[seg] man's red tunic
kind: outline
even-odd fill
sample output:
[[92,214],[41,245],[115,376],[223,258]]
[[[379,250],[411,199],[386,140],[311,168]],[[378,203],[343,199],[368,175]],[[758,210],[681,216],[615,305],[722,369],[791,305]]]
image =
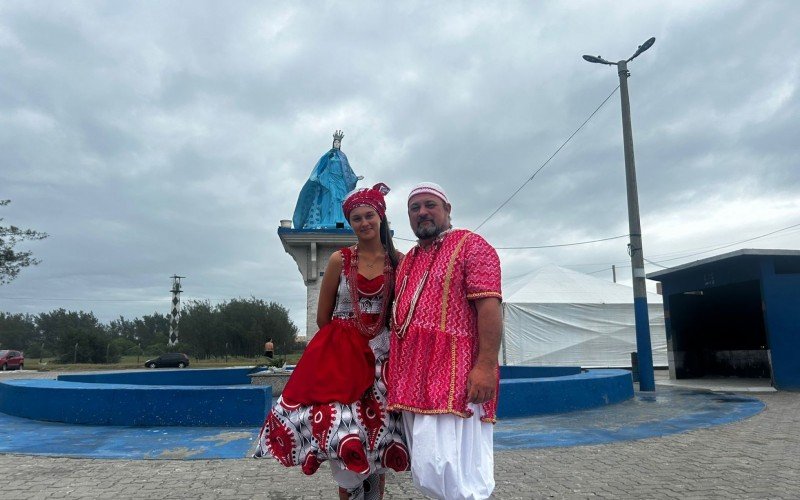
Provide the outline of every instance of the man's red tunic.
[[[480,236],[465,230],[456,229],[445,232],[428,248],[414,247],[399,265],[396,276],[396,308],[391,335],[388,387],[389,409],[409,411],[422,414],[453,414],[467,418],[473,413],[467,406],[467,378],[477,359],[479,344],[476,309],[473,300],[489,297],[501,298],[501,275],[499,259],[495,249]],[[484,414],[482,421],[495,422],[497,402],[497,390],[494,398],[483,404]],[[427,269],[428,276],[404,333],[400,328],[408,318],[415,292],[420,285]]]

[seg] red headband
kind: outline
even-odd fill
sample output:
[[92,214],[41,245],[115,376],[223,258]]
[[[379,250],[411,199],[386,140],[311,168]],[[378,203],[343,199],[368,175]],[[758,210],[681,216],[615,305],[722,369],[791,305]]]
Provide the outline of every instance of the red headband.
[[374,209],[382,219],[385,218],[386,205],[384,197],[390,190],[384,183],[379,183],[371,188],[364,188],[356,190],[350,193],[344,201],[342,206],[345,217],[349,221],[350,214],[352,210],[360,206],[368,206]]

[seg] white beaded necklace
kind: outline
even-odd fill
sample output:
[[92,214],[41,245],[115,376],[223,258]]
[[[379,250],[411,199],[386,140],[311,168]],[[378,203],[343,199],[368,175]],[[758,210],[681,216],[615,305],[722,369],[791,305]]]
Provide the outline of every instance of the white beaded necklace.
[[417,251],[420,247],[414,248],[413,260],[408,266],[399,291],[392,306],[392,323],[398,339],[403,339],[406,333],[412,319],[420,296],[427,282],[428,277],[434,261],[435,261],[442,246],[441,240],[437,240],[434,244],[436,249],[428,264],[428,266],[423,275],[415,290],[410,303],[408,312],[401,326],[398,329],[397,314],[396,310],[399,299],[403,296],[409,276],[417,257]]

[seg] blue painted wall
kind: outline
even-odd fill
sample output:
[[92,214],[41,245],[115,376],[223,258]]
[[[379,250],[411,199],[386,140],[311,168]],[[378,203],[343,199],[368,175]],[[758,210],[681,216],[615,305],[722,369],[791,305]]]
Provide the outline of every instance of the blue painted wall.
[[556,377],[581,374],[581,367],[562,367],[536,366],[502,365],[500,368],[500,376],[501,380],[519,378],[533,378]]
[[72,382],[52,380],[35,379],[31,380],[12,380],[0,383],[0,411],[15,416],[32,419],[73,424],[135,426],[206,426],[227,427],[260,426],[272,403],[271,386],[152,386]]
[[634,393],[631,372],[626,370],[606,369],[597,369],[573,375],[541,378],[501,379],[498,410],[498,418],[511,418],[560,413],[587,409],[621,402],[633,398]]
[[775,260],[781,258],[795,262],[800,258],[794,257],[763,255],[739,255],[690,268],[666,273],[654,278],[662,282],[668,349],[670,353],[670,366],[674,369],[672,356],[674,343],[671,321],[672,312],[669,307],[669,297],[683,292],[706,289],[748,281],[758,280],[760,284],[765,325],[770,352],[774,387],[784,390],[800,390],[800,273],[779,274],[775,273]]
[[156,369],[137,371],[125,371],[59,375],[58,380],[75,382],[117,384],[138,385],[218,386],[225,385],[245,385],[250,384],[249,374],[259,370],[261,368],[249,367],[229,368],[195,369],[186,368],[182,369]]
[[765,320],[772,365],[773,383],[776,388],[784,390],[800,390],[800,274],[776,274],[772,260],[764,260],[761,267],[762,271],[761,280]]
[[[260,426],[273,401],[270,386],[234,385],[188,385],[204,381],[218,382],[243,377],[249,382],[245,369],[235,370],[184,370],[120,372],[63,375],[57,380],[12,380],[0,383],[0,412],[29,419],[76,424],[129,426]],[[583,370],[579,367],[545,367],[501,366],[499,418],[508,418],[559,413],[591,408],[620,402],[633,397],[633,386],[630,372],[626,370]],[[130,384],[108,383],[108,381],[132,380]],[[174,385],[148,385],[168,382]]]

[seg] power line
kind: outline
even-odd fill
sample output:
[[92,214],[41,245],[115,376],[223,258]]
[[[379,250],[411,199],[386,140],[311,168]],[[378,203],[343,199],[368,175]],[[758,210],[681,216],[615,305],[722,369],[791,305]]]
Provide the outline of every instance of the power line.
[[[20,300],[43,301],[72,301],[98,303],[99,302],[111,302],[134,303],[159,303],[170,302],[168,297],[161,299],[102,299],[80,298],[55,298],[33,297],[8,297],[0,296],[0,300]],[[217,301],[222,301],[231,300],[231,298],[215,298],[193,297],[187,297],[186,301],[198,301],[202,300]]]
[[599,274],[599,273],[608,271],[612,270],[612,267],[608,267],[600,270],[586,273],[587,274]]
[[[8,297],[0,296],[0,300],[60,301],[76,301],[97,303],[102,302],[154,303],[168,302],[168,298],[158,299],[106,299],[72,298],[32,297]],[[731,243],[715,247],[708,250],[692,253],[677,257],[662,260],[659,262],[668,262],[682,259],[706,253],[774,235],[781,232],[800,227],[800,222],[767,233]],[[612,237],[586,241],[552,245],[527,246],[515,247],[494,247],[498,249],[534,249],[573,246],[622,238],[628,236],[627,234]],[[221,301],[230,300],[230,298],[191,297],[186,300],[198,300]],[[573,267],[603,265],[609,265],[605,263],[583,263],[581,264],[567,264],[567,266]],[[628,261],[614,263],[617,268],[631,267]],[[611,266],[595,271],[589,272],[585,274],[597,274],[611,270]],[[665,268],[661,263],[644,259],[650,264]],[[401,238],[394,238],[409,241],[417,241]],[[679,252],[672,252],[664,255],[674,254]],[[522,276],[528,273],[524,273],[513,278]]]
[[[795,228],[800,227],[800,223],[791,225],[781,228],[764,234],[727,244],[718,246],[699,252],[695,252],[692,249],[675,252],[671,252],[659,255],[672,255],[684,253],[684,255],[668,259],[664,259],[657,262],[645,259],[649,263],[663,268],[667,268],[658,262],[666,262],[684,259],[694,256],[737,245],[766,237]],[[582,263],[580,264],[565,264],[565,266],[574,267],[587,266],[610,265],[607,263]],[[613,263],[618,268],[630,267],[630,261],[622,261]],[[611,269],[605,268],[598,271],[589,272],[586,274],[595,274]],[[684,252],[693,252],[687,254]]]
[[612,240],[621,238],[625,238],[630,235],[627,234],[617,236],[599,239],[584,241],[569,243],[548,245],[530,246],[501,247],[495,247],[495,249],[500,250],[532,249],[554,248],[559,247],[564,247],[581,245],[599,242]]
[[[666,261],[666,259],[661,259],[661,257],[676,256],[683,258],[680,256],[686,256],[686,252],[700,252],[705,250],[712,251],[718,247],[715,245],[705,245],[707,246],[697,247],[692,249],[688,249],[677,251],[667,252],[656,254],[652,254],[651,257],[655,258],[660,261]],[[778,230],[773,233],[785,231],[794,227],[789,225],[789,227]],[[734,245],[739,243],[733,243],[730,245]]]
[[476,227],[474,231],[479,229],[508,203],[551,161],[571,140],[591,119],[606,103],[614,94],[619,89],[618,85],[588,117],[557,149],[524,183],[480,224]]
[[[669,262],[707,253],[726,248],[748,242],[770,236],[783,231],[797,227],[800,227],[800,223],[799,223],[757,236],[720,246],[707,250],[673,258],[661,260],[660,262]],[[659,263],[647,261],[652,264],[659,265]]]
[[644,261],[652,265],[654,265],[660,267],[664,269],[668,268],[668,266],[664,266],[660,264],[649,260],[645,258],[643,258]]
[[4,297],[0,296],[0,300],[22,300],[45,301],[72,301],[95,302],[161,302],[168,301],[168,298],[162,299],[99,299],[77,298],[55,298],[33,297]]
[[[798,223],[754,237],[720,246],[710,248],[710,249],[698,252],[686,254],[684,252],[692,252],[695,249],[664,253],[656,256],[669,255],[684,254],[674,258],[661,260],[661,262],[667,262],[687,258],[695,255],[699,255],[739,244],[773,235],[793,228],[800,227],[800,223]],[[498,246],[494,249],[501,250],[539,249],[565,247],[581,245],[613,240],[627,237],[630,235],[627,234],[610,237],[576,242],[548,245],[512,246],[506,247]],[[567,264],[572,267],[585,266],[605,265],[604,263],[583,263],[579,264]],[[613,263],[619,267],[630,267],[629,261],[621,261]],[[414,240],[398,237],[393,238],[411,242],[415,242],[418,240]],[[659,263],[645,259],[651,264],[662,267]],[[591,272],[586,274],[594,274],[611,268],[607,268],[600,271]]]
[[[598,242],[606,241],[628,237],[628,234],[598,239],[583,241],[567,243],[547,245],[516,246],[502,247],[493,247],[497,250],[506,250],[529,249],[539,249],[550,248],[565,247],[588,244]],[[412,242],[416,242],[418,240],[414,240],[398,237],[392,238],[395,239]]]

